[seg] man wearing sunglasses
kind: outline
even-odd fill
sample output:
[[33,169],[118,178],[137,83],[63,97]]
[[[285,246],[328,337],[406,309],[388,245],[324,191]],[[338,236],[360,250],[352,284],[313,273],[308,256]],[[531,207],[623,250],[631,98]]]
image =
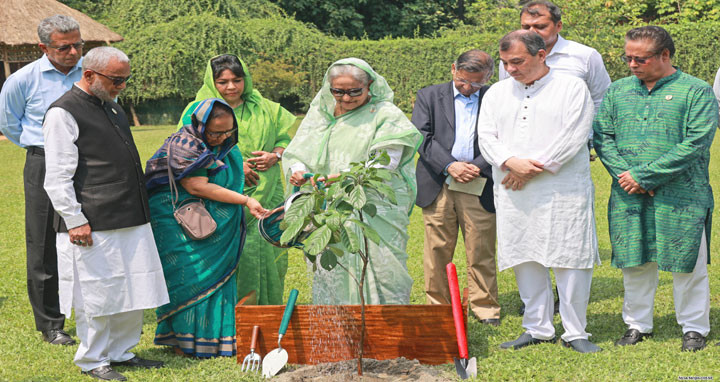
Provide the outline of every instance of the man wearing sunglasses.
[[117,365],[150,368],[162,367],[163,362],[141,359],[129,351],[139,342],[143,319],[143,310],[163,305],[169,301],[162,268],[151,229],[148,199],[141,162],[123,109],[113,101],[125,87],[125,82],[130,76],[130,59],[121,51],[112,47],[98,47],[89,51],[83,62],[81,79],[66,93],[49,106],[43,125],[47,160],[44,185],[55,211],[53,226],[56,232],[60,286],[60,311],[68,317],[74,308],[80,345],[73,360],[84,374],[103,380],[126,380],[124,376],[111,368]]
[[52,227],[53,206],[42,186],[45,172],[44,142],[42,132],[43,117],[49,105],[71,88],[73,83],[79,80],[82,74],[81,63],[83,43],[77,22],[69,16],[55,15],[42,20],[38,26],[39,46],[44,53],[41,58],[23,67],[11,75],[3,85],[0,95],[0,131],[13,143],[27,150],[24,174],[27,276],[28,295],[35,319],[36,329],[42,332],[43,339],[51,344],[72,345],[76,342],[63,330],[64,318],[59,309],[57,261],[55,234]]
[[495,326],[500,325],[500,309],[496,276],[495,249],[495,220],[491,168],[480,153],[476,137],[478,111],[484,95],[488,88],[485,84],[493,74],[494,64],[492,57],[481,50],[471,50],[461,54],[451,66],[452,81],[427,87],[418,91],[411,121],[425,137],[420,147],[416,173],[418,188],[416,204],[422,208],[425,227],[424,272],[426,298],[430,304],[450,304],[450,295],[444,266],[452,260],[458,236],[458,229],[462,230],[467,255],[470,309],[481,323]]
[[625,291],[622,317],[628,328],[624,334],[615,344],[619,346],[633,345],[653,335],[653,309],[659,270],[672,272],[674,301],[676,320],[682,328],[682,351],[696,351],[705,347],[705,340],[710,330],[710,293],[707,267],[711,216],[714,204],[708,171],[711,144],[718,125],[718,105],[712,89],[706,82],[684,73],[671,63],[676,49],[668,31],[656,26],[646,26],[627,31],[623,58],[633,75],[616,81],[610,86],[594,122],[594,142],[599,157],[613,179],[608,210],[609,230],[612,247],[612,265],[622,270]]

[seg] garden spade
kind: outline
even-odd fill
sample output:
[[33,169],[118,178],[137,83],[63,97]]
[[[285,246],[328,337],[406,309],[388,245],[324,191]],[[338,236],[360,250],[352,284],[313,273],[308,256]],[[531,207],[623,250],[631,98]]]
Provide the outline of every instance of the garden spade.
[[285,365],[288,359],[288,355],[286,350],[282,348],[281,343],[282,338],[286,332],[294,307],[298,294],[297,289],[292,289],[287,302],[279,330],[278,343],[278,347],[267,354],[263,360],[262,365],[262,373],[264,377],[268,378],[277,374]]
[[460,358],[454,357],[454,361],[457,373],[462,379],[466,379],[477,376],[476,357],[469,358],[465,324],[462,306],[460,298],[459,287],[455,265],[452,263],[448,263],[446,269],[451,297],[452,309]]

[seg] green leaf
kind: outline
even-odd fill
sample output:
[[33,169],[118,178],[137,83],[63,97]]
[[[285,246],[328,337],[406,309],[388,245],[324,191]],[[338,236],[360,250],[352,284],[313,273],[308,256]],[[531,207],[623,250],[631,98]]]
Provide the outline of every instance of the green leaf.
[[304,252],[304,256],[312,263],[315,263],[317,256],[309,254],[309,253],[302,251]]
[[361,227],[362,230],[365,236],[366,237],[370,240],[377,244],[380,244],[381,239],[379,235],[376,230],[367,224],[359,220],[355,219],[348,219],[351,221]]
[[325,221],[329,228],[333,231],[335,231],[339,229],[341,224],[341,219],[339,213],[336,211],[332,211]]
[[376,157],[375,161],[379,164],[384,166],[389,164],[390,162],[390,157],[386,150],[382,150],[382,152]]
[[338,257],[342,257],[345,253],[342,249],[332,246],[328,246],[328,248],[327,249],[331,251]]
[[297,220],[304,220],[312,211],[315,201],[315,194],[302,194],[295,199],[288,210],[285,214],[283,220],[289,225],[290,225]]
[[301,231],[306,224],[304,220],[296,220],[291,223],[287,227],[282,234],[280,240],[281,244],[285,245],[295,238],[297,234]]
[[320,257],[320,263],[321,267],[329,271],[333,270],[337,265],[337,256],[331,251],[323,251],[322,255]]
[[353,253],[357,253],[360,248],[360,242],[358,237],[352,228],[352,224],[346,223],[340,233],[341,235],[341,241],[343,245],[349,252]]
[[375,174],[375,176],[382,179],[386,181],[390,181],[392,177],[392,173],[388,170],[383,168],[378,168]]
[[366,195],[364,190],[362,186],[355,186],[350,193],[348,198],[351,205],[356,209],[362,209],[366,202]]
[[327,245],[329,241],[331,236],[331,232],[328,226],[324,225],[316,230],[309,236],[305,242],[305,250],[309,253],[313,255],[318,255],[324,250]]
[[375,217],[377,213],[377,208],[374,204],[368,203],[362,208],[363,213],[364,212],[371,217]]

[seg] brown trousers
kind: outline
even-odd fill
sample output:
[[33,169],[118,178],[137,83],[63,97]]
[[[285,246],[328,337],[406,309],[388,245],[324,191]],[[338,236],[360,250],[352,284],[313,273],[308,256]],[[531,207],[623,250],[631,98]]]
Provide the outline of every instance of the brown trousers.
[[424,253],[424,270],[425,290],[428,303],[435,304],[450,304],[450,296],[445,266],[452,261],[458,237],[458,225],[461,230],[465,241],[470,310],[480,319],[500,318],[500,306],[498,302],[498,295],[495,254],[496,224],[495,214],[487,211],[481,206],[478,196],[450,190],[445,183],[442,189],[433,203],[422,209],[425,228]]

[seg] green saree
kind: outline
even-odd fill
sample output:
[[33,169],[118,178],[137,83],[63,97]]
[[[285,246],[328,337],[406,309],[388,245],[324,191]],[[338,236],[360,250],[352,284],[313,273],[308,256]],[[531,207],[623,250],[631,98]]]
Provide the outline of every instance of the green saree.
[[[369,250],[370,258],[364,292],[366,304],[408,304],[413,281],[408,272],[406,246],[408,239],[409,214],[415,201],[416,187],[414,155],[422,139],[421,135],[400,109],[392,104],[393,93],[384,78],[377,74],[366,62],[359,59],[349,58],[338,61],[332,65],[350,64],[358,67],[368,73],[373,81],[370,86],[371,100],[366,104],[338,117],[334,117],[335,100],[330,91],[330,81],[326,73],[322,88],[311,104],[309,111],[284,154],[283,167],[287,178],[292,175],[289,170],[294,163],[303,163],[311,173],[332,174],[350,168],[350,162],[366,161],[372,152],[391,147],[401,147],[402,156],[389,184],[396,192],[398,204],[394,206],[386,199],[369,193],[368,199],[378,207],[376,217],[367,217],[368,223],[377,230],[382,239],[380,245],[370,242]],[[320,269],[315,273],[313,285],[313,304],[359,304],[360,298],[355,282],[340,266],[330,271]],[[362,270],[362,262],[358,255],[348,254],[337,259],[343,266],[359,278]]]
[[[290,141],[288,133],[296,118],[277,103],[263,98],[257,90],[253,89],[251,76],[245,63],[240,60],[245,74],[243,95],[244,103],[234,109],[238,126],[238,147],[243,158],[251,158],[253,151],[271,151],[276,147],[286,147]],[[238,288],[238,297],[242,298],[253,290],[257,292],[257,302],[262,305],[283,303],[284,280],[287,269],[287,250],[274,247],[260,236],[257,226],[257,220],[245,209],[247,235],[242,256],[238,265],[240,273],[237,284]],[[244,194],[254,198],[266,208],[272,208],[284,202],[281,169],[279,163],[265,171],[257,171],[259,178],[258,184],[253,186],[246,185]],[[186,107],[178,127],[189,123],[191,112],[199,101],[209,98],[223,98],[215,87],[210,63],[208,60],[203,85],[197,93],[195,101]]]

